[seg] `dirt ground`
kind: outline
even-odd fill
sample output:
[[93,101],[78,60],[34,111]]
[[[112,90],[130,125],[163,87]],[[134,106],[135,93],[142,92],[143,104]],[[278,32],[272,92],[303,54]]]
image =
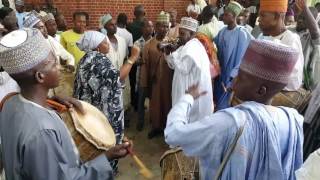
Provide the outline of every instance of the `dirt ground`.
[[[154,176],[153,180],[160,180],[161,178],[160,159],[164,152],[170,148],[164,141],[164,137],[157,137],[150,140],[146,137],[150,129],[149,122],[145,121],[145,126],[143,131],[139,132],[136,129],[137,113],[131,113],[129,114],[131,118],[130,123],[130,128],[125,130],[125,134],[129,139],[133,140],[134,146],[134,151],[136,154],[143,162],[152,172]],[[119,167],[119,173],[116,179],[119,180],[144,180],[143,176],[140,175],[138,167],[131,157],[129,156],[125,158],[120,160]],[[146,113],[146,120],[148,119],[148,113]]]

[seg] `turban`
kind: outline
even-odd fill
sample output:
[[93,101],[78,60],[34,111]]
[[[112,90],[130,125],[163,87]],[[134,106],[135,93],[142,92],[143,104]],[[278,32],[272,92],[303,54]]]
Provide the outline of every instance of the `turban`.
[[35,11],[32,11],[28,14],[27,15],[24,20],[23,25],[26,28],[33,28],[37,23],[41,21],[39,14]]
[[293,48],[283,45],[282,44],[264,40],[252,40],[250,43],[248,48],[243,58],[243,60],[240,66],[241,70],[259,78],[278,83],[287,84],[292,71],[296,63],[299,56],[298,51]]
[[82,36],[78,42],[76,43],[80,50],[83,51],[88,52],[93,50],[97,48],[99,45],[106,37],[105,35],[97,31],[86,31]]
[[235,1],[232,1],[227,5],[226,10],[227,11],[233,12],[235,15],[236,16],[237,16],[242,12],[243,8],[239,3]]
[[260,11],[273,12],[277,12],[286,13],[288,8],[288,0],[260,0]]
[[198,21],[190,17],[183,17],[181,20],[179,27],[182,28],[187,29],[191,31],[196,32],[198,28],[199,23],[198,22]]
[[109,22],[112,20],[112,16],[109,14],[105,14],[107,15],[103,15],[100,19],[100,23],[103,27]]
[[24,72],[31,69],[39,64],[46,59],[51,51],[51,49],[47,42],[39,30],[26,28],[25,29],[17,30],[10,33],[4,36],[0,41],[0,66],[2,66],[4,70],[10,74],[15,74]]
[[161,12],[157,17],[156,22],[161,23],[169,23],[170,21],[170,15],[167,13],[163,11],[161,11]]
[[42,18],[42,19],[44,23],[50,20],[55,20],[55,19],[52,13],[49,13]]

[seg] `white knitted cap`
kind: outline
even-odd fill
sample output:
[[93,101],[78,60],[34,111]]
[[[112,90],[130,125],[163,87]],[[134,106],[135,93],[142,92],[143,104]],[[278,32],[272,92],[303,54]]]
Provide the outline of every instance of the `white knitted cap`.
[[51,50],[48,44],[43,36],[39,30],[26,28],[24,29],[16,30],[4,36],[0,41],[0,66],[2,66],[4,70],[10,74],[15,74],[24,72],[34,67],[43,61],[47,58]]

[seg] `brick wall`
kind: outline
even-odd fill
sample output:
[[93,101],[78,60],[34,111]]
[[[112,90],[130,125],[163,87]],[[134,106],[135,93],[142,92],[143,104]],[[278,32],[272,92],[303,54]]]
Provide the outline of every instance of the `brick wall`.
[[[167,10],[172,7],[178,10],[178,19],[179,19],[186,14],[185,11],[186,7],[190,1],[188,0],[67,0],[52,0],[53,4],[61,13],[65,15],[69,26],[72,26],[72,14],[76,11],[85,11],[89,13],[90,17],[90,28],[93,29],[97,28],[99,19],[103,14],[107,13],[111,13],[115,17],[120,13],[126,13],[131,21],[133,17],[133,10],[135,6],[139,4],[143,4],[146,10],[146,17],[154,21],[158,13],[162,10]],[[26,0],[26,3],[38,3],[43,4],[47,1],[43,0]]]

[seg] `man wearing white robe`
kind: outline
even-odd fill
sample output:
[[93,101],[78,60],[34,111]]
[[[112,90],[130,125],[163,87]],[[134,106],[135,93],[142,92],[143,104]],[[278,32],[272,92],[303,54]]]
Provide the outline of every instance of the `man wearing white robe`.
[[[298,53],[295,49],[273,43],[268,41],[252,40],[241,64],[238,76],[233,85],[236,98],[245,102],[238,106],[225,109],[191,123],[187,122],[190,115],[190,109],[193,105],[195,100],[205,93],[196,86],[190,87],[187,92],[172,109],[168,116],[167,125],[165,131],[165,141],[172,146],[180,146],[186,155],[200,158],[200,173],[203,180],[210,180],[214,179],[221,164],[232,144],[236,145],[229,158],[226,162],[226,164],[219,179],[224,180],[264,180],[279,179],[294,180],[295,176],[294,172],[301,167],[303,160],[302,156],[303,134],[303,117],[294,109],[282,107],[275,107],[270,105],[273,96],[284,88],[288,82],[291,73],[297,60]],[[236,134],[240,134],[239,138],[236,140]]]
[[[191,18],[184,17],[181,21],[179,33],[179,39],[180,43],[184,45],[169,55],[166,59],[170,68],[174,69],[174,74],[172,86],[172,105],[175,105],[178,101],[185,93],[188,87],[194,84],[199,83],[200,89],[207,92],[207,94],[196,101],[191,111],[190,123],[198,119],[204,117],[213,113],[212,80],[211,82],[210,68],[210,62],[208,56],[204,47],[200,41],[196,38],[193,38],[193,36],[197,30],[198,25],[198,21]],[[187,37],[184,35],[187,34]]]

